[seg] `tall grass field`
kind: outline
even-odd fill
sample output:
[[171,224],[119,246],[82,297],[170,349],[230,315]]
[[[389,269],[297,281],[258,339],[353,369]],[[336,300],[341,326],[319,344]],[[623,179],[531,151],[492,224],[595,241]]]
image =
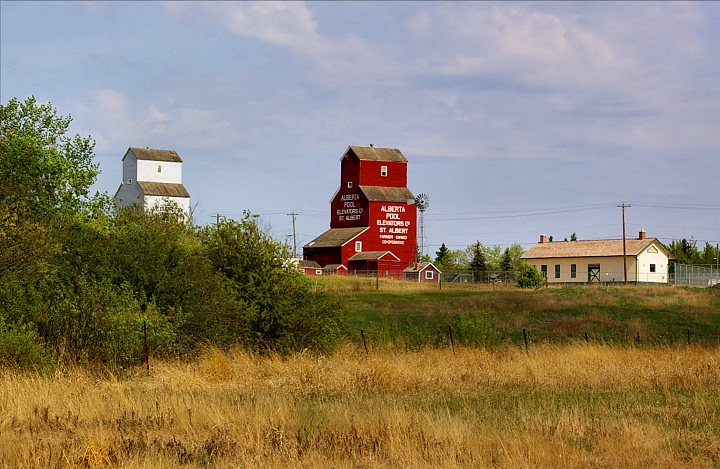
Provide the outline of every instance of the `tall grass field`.
[[[516,468],[558,467],[633,468],[720,467],[720,348],[717,343],[718,292],[710,290],[635,288],[580,288],[521,291],[471,287],[452,289],[332,280],[316,285],[343,296],[351,334],[345,345],[328,356],[305,353],[283,356],[209,347],[193,358],[149,362],[151,366],[120,370],[67,364],[45,372],[2,369],[0,377],[0,467],[121,468],[236,467],[376,468],[487,467]],[[484,334],[483,344],[468,337]],[[456,329],[452,345],[446,339]]]

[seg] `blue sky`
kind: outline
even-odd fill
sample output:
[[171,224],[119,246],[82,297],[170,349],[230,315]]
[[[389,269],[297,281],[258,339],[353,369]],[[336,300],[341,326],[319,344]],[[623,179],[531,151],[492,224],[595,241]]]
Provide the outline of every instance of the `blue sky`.
[[176,2],[0,2],[0,96],[2,102],[31,95],[74,117],[72,131],[96,139],[96,159],[102,172],[94,189],[114,194],[121,180],[121,158],[130,146],[176,150],[184,160],[183,175],[199,225],[212,222],[216,213],[238,219],[246,209],[261,216],[275,237],[291,242],[292,220],[288,213],[297,212],[297,242],[300,247],[329,228],[330,200],[340,182],[340,158],[349,145],[398,148],[408,157],[409,190],[430,195],[431,203],[425,217],[427,253],[434,254],[441,243],[458,250],[478,240],[487,245],[521,244],[528,250],[544,233],[560,241],[575,232],[580,240],[622,237],[621,203],[631,204],[626,213],[629,236],[642,230],[666,243],[685,237],[715,244],[720,242],[720,2],[537,2],[322,2],[316,3]]

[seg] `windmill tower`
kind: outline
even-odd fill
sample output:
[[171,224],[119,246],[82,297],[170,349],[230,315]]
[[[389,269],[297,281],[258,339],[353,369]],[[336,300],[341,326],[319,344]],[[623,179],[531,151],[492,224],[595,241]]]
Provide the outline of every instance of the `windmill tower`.
[[418,238],[419,254],[420,259],[424,254],[424,247],[426,243],[425,231],[424,214],[428,207],[429,207],[430,199],[427,194],[422,193],[417,195],[415,199],[415,203],[417,207],[420,212],[419,234]]

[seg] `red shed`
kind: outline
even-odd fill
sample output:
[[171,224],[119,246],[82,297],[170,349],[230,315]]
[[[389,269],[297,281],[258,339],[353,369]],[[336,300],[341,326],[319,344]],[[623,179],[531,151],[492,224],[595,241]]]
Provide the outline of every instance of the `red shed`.
[[416,229],[417,213],[412,192],[407,187],[407,158],[397,149],[349,146],[341,159],[341,184],[331,201],[331,214],[330,229],[305,246],[303,257],[324,266],[328,264],[342,264],[350,270],[374,270],[365,268],[371,264],[367,262],[362,266],[356,262],[350,264],[350,258],[361,253],[390,253],[393,260],[386,256],[382,259],[376,259],[378,269],[387,271],[386,265],[400,271],[416,261]]
[[404,270],[404,280],[410,281],[414,281],[422,283],[436,283],[440,282],[440,270],[430,262],[423,262],[412,265]]

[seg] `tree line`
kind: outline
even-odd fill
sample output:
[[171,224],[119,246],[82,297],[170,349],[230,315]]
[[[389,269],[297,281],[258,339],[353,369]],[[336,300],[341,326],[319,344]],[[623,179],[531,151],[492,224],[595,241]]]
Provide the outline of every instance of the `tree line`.
[[330,351],[344,334],[340,300],[325,293],[312,291],[310,280],[288,261],[291,257],[288,247],[272,239],[262,227],[258,218],[248,213],[239,221],[225,220],[211,226],[197,227],[176,207],[168,205],[151,212],[129,209],[117,211],[108,195],[89,192],[100,170],[93,160],[94,140],[69,133],[70,116],[62,116],[49,104],[39,104],[33,96],[23,101],[12,99],[0,109],[0,364],[41,365],[67,360],[126,365],[140,361],[146,344],[155,356],[188,355],[209,342],[220,346],[238,344],[250,350],[288,352],[302,350]]

